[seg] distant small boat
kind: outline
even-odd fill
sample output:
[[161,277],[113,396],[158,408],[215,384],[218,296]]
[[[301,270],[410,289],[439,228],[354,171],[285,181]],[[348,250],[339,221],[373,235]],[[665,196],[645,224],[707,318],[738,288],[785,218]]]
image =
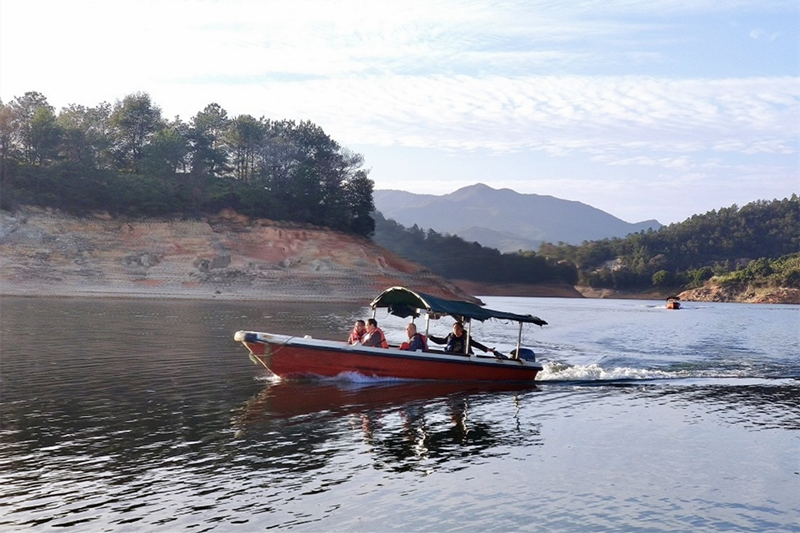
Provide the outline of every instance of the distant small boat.
[[680,309],[681,305],[679,296],[672,296],[666,299],[666,308],[669,309]]
[[536,360],[533,350],[522,347],[522,324],[547,325],[546,321],[531,315],[523,315],[489,309],[468,302],[448,300],[414,291],[403,287],[391,287],[370,302],[374,318],[377,308],[386,308],[390,314],[404,318],[426,316],[425,334],[427,338],[429,321],[449,316],[466,324],[466,347],[469,343],[471,321],[492,319],[519,324],[516,347],[509,355],[496,352],[487,356],[470,353],[455,353],[432,349],[414,351],[402,350],[397,345],[386,348],[350,345],[346,342],[251,331],[237,331],[234,338],[249,350],[251,359],[281,378],[300,378],[314,376],[332,377],[345,373],[356,373],[370,377],[447,381],[532,381],[543,368]]

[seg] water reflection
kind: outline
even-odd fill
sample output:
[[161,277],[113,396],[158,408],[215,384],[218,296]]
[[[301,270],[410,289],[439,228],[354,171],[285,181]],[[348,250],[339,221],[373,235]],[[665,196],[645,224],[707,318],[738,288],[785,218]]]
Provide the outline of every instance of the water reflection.
[[424,382],[361,384],[347,382],[287,381],[270,385],[246,403],[232,421],[238,437],[247,440],[274,439],[278,426],[283,434],[299,427],[314,427],[314,435],[305,435],[292,444],[306,448],[301,452],[318,458],[325,455],[316,452],[315,448],[337,448],[324,442],[327,438],[342,440],[343,434],[337,428],[341,422],[346,422],[350,437],[359,441],[370,456],[374,467],[394,472],[426,471],[432,468],[454,470],[465,468],[472,457],[478,456],[484,460],[501,455],[507,447],[541,445],[540,424],[521,421],[519,414],[520,404],[539,390],[532,385],[496,384],[433,383]]
[[700,408],[705,412],[716,412],[720,418],[732,424],[740,424],[756,430],[771,429],[781,429],[800,430],[800,380],[758,380],[733,379],[729,380],[698,380],[696,385],[688,384],[678,387],[664,387],[652,388],[650,392],[655,400],[667,400],[683,403],[692,408]]

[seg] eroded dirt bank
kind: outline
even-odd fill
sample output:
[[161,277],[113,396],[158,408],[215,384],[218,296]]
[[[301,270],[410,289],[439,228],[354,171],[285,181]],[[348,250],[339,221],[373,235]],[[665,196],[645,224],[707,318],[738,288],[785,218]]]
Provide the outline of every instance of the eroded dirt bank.
[[0,295],[150,297],[306,301],[339,301],[368,302],[384,288],[395,285],[406,285],[431,294],[447,297],[471,298],[460,287],[429,272],[420,265],[404,260],[366,239],[328,230],[251,219],[229,212],[199,220],[125,220],[102,216],[79,218],[44,209],[26,208],[13,213],[0,212]]

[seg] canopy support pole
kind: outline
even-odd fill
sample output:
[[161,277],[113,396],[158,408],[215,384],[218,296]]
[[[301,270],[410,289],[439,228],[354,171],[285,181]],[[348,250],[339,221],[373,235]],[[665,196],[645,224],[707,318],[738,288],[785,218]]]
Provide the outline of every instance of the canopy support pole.
[[519,330],[515,358],[519,360],[520,358],[521,343],[522,333],[522,328],[523,324],[521,321],[519,324]]
[[467,327],[466,328],[466,336],[464,349],[465,351],[464,353],[471,357],[470,350],[471,327],[471,320],[466,320]]

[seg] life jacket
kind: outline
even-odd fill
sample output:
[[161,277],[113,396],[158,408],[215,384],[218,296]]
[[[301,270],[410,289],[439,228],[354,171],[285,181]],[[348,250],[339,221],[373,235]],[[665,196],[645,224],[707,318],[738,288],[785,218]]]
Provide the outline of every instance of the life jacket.
[[[423,346],[422,350],[424,351],[428,351],[427,338],[424,334],[418,333],[414,335],[419,337],[422,342]],[[410,349],[411,343],[408,342],[408,341],[401,343],[400,348],[402,350],[406,350]]]
[[350,334],[348,340],[348,344],[356,344],[362,342],[364,337],[366,334],[366,330],[359,333],[354,327]]
[[373,336],[380,335],[380,343],[373,347],[377,347],[388,348],[389,346],[385,336],[381,329],[376,327],[376,328],[372,333],[368,333],[364,338],[365,341],[372,338]]
[[428,351],[428,344],[426,335],[419,333],[418,334],[422,340],[423,344],[423,351]]
[[381,337],[381,340],[380,347],[384,348],[388,348],[389,346],[385,336],[381,329],[376,327],[376,331],[372,333],[379,333]]
[[452,334],[448,334],[448,341],[445,347],[444,351],[450,353],[458,353],[462,354],[465,353],[464,347],[464,343],[466,338],[465,334],[460,337],[457,337]]

